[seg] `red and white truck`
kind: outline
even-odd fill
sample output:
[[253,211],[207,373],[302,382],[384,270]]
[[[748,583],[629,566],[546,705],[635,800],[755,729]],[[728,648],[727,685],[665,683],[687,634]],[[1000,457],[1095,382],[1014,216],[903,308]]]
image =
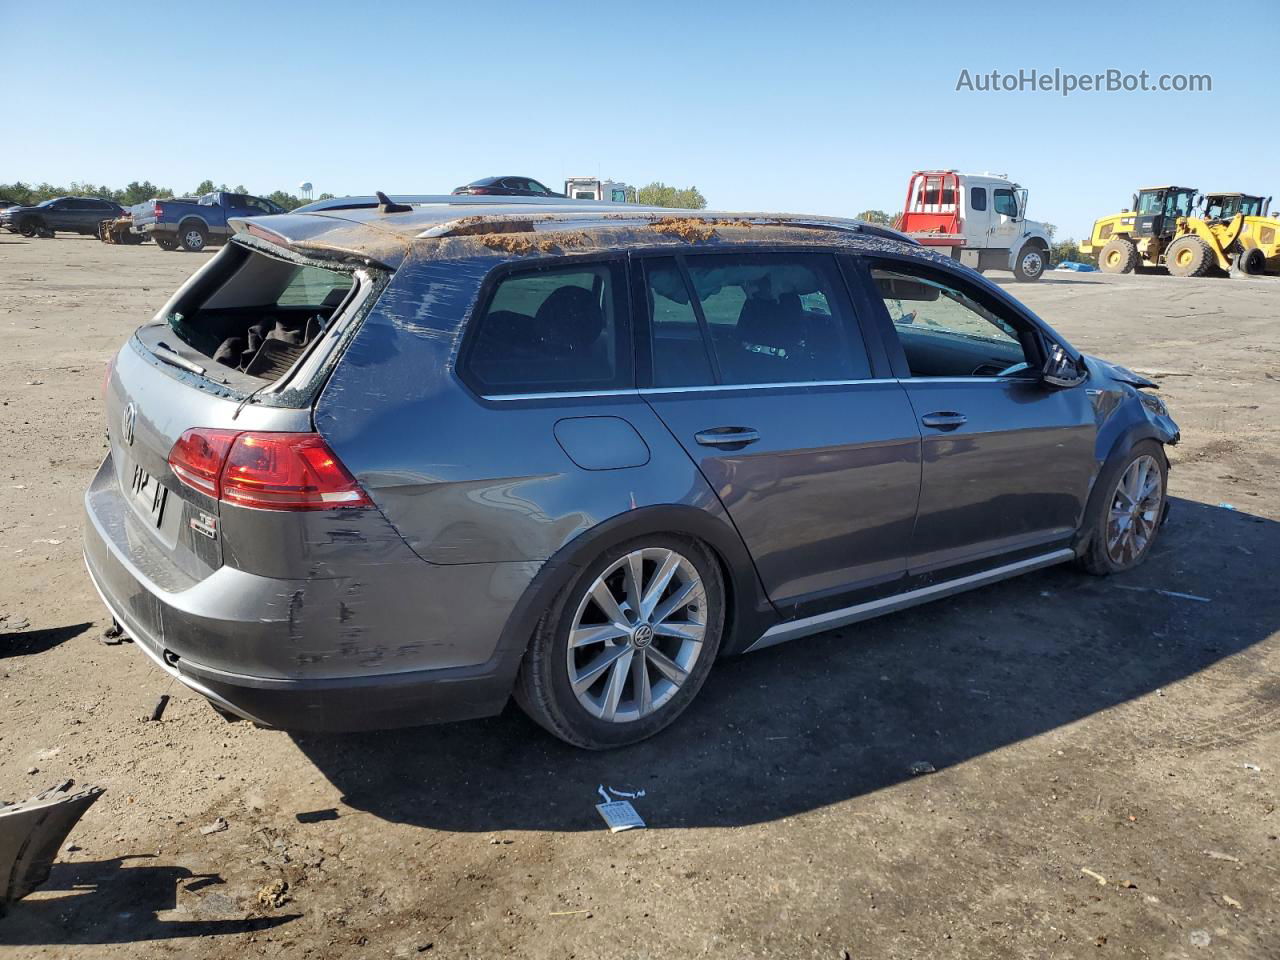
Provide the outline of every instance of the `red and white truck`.
[[1028,191],[1001,174],[963,174],[953,170],[914,171],[910,179],[899,229],[920,242],[977,270],[1010,270],[1018,281],[1037,281],[1049,264],[1050,236],[1044,224],[1025,219]]

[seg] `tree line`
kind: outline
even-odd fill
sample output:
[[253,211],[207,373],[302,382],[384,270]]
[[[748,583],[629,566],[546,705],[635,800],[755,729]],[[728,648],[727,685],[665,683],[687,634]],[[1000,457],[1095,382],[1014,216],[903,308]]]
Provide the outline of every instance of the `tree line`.
[[[131,182],[123,188],[74,181],[65,186],[47,183],[29,184],[20,181],[7,184],[0,184],[0,198],[24,205],[33,205],[48,199],[65,196],[92,197],[114,201],[126,207],[153,199],[168,199],[178,196],[171,188],[157,185],[148,180]],[[263,196],[289,211],[311,201],[279,189],[267,194],[255,194],[243,185],[216,184],[211,180],[205,179],[192,192],[181,196],[195,197],[217,191]],[[315,199],[323,200],[333,198],[334,194],[324,193]]]

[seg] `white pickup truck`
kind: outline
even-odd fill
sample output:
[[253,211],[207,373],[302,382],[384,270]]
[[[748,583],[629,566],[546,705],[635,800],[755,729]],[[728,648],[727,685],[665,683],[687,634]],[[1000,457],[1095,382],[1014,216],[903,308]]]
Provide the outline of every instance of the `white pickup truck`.
[[1038,280],[1049,264],[1050,237],[1043,223],[1025,219],[1028,191],[1001,174],[962,174],[952,170],[940,171],[916,171],[911,176],[899,228],[924,245],[931,246],[979,271],[991,269],[1012,271],[1017,280],[1027,282]]

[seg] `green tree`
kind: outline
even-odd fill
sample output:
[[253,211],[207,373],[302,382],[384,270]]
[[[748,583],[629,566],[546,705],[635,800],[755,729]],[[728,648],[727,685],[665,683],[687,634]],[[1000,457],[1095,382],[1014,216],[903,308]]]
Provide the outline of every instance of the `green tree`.
[[151,199],[172,197],[172,192],[169,188],[159,187],[147,180],[140,183],[135,180],[127,185],[123,190],[117,192],[115,199],[123,205],[128,206],[144,202]]
[[1072,237],[1062,241],[1051,244],[1050,255],[1051,265],[1055,266],[1060,263],[1069,261],[1092,264],[1096,266],[1096,255],[1080,253],[1077,243]]
[[301,198],[280,190],[276,190],[269,194],[266,198],[278,204],[286,210],[292,210],[302,205],[307,202]]
[[331,193],[327,192],[320,194],[317,200],[323,201],[326,200],[335,199],[335,195]]
[[873,209],[869,209],[856,214],[855,219],[878,225],[888,226],[892,224],[893,218],[891,215],[881,210]]
[[198,197],[208,193],[215,192],[218,188],[212,180],[206,179],[199,184],[194,190],[193,195]]
[[653,182],[639,189],[637,196],[638,204],[673,208],[706,209],[707,203],[705,198],[695,186],[683,189],[668,186],[661,182]]

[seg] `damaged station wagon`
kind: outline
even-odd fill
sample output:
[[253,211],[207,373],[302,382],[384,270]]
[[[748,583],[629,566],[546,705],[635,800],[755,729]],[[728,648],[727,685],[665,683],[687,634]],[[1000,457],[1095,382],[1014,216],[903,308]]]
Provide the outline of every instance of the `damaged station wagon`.
[[668,725],[691,703],[717,658],[774,645],[1068,560],[1097,575],[1128,570],[1146,557],[1167,513],[1165,448],[1179,433],[1148,380],[1080,352],[996,284],[890,230],[840,219],[565,205],[381,204],[241,221],[234,236],[111,361],[105,395],[110,452],[87,492],[87,567],[114,619],[160,667],[228,713],[284,729],[349,731],[496,715],[512,696],[548,731],[579,747],[604,748],[639,741]]

